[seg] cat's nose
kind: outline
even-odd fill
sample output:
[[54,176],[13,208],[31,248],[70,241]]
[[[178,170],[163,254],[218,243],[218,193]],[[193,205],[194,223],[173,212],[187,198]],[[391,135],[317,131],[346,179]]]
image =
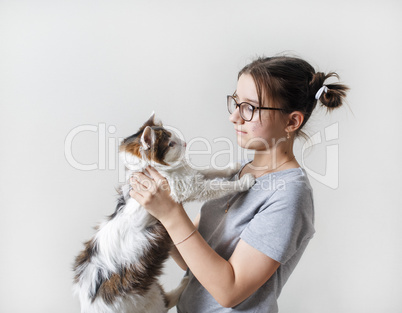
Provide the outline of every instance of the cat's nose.
[[184,142],[183,147],[186,147],[187,146],[186,142]]

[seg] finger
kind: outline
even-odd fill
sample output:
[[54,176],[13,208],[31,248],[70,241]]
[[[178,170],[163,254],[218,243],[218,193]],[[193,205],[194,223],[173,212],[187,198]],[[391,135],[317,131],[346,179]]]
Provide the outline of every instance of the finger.
[[144,188],[138,183],[136,182],[131,184],[132,190],[131,188],[130,194],[131,196],[131,192],[135,193],[136,194],[140,194],[138,195],[142,196],[142,191],[144,191]]
[[131,177],[133,178],[131,180],[130,178],[131,184],[133,187],[134,189],[134,185],[138,190],[144,191],[145,190],[153,192],[155,192],[156,188],[156,184],[154,180],[151,179],[145,175],[141,173],[137,173]]
[[149,185],[150,184],[146,182],[144,183],[139,182],[135,180],[133,180],[131,184],[132,188],[135,192],[141,194],[139,195],[144,196],[146,192],[150,192],[150,191],[154,190],[154,187]]
[[159,173],[156,169],[150,166],[148,166],[147,169],[149,172],[151,176],[156,183],[156,187],[161,188],[159,187],[167,188],[169,189],[170,187],[168,182],[166,178]]
[[131,190],[130,193],[129,193],[132,198],[138,202],[141,206],[146,208],[150,203],[152,198],[152,194],[150,192],[146,191],[142,192],[144,193],[139,193],[134,190]]
[[147,170],[150,174],[152,178],[156,181],[165,180],[165,177],[160,174],[155,168],[149,165],[148,165],[146,169],[147,169]]
[[147,180],[151,180],[150,178],[143,173],[139,172],[135,173],[130,177],[136,179],[137,181],[142,183],[143,181]]
[[143,196],[140,193],[136,192],[134,189],[130,191],[129,194],[131,198],[132,198],[141,204],[143,200]]

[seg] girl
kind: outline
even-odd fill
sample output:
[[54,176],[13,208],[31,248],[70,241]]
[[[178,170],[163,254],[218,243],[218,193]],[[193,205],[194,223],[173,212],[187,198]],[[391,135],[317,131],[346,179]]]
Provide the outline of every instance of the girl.
[[237,89],[233,95],[226,97],[231,121],[237,134],[237,141],[240,147],[255,150],[254,159],[241,168],[237,176],[252,173],[256,178],[256,183],[250,190],[205,203],[194,223],[188,217],[181,204],[175,203],[169,196],[170,190],[166,181],[153,167],[148,169],[152,178],[139,173],[131,181],[133,189],[130,195],[142,205],[163,224],[175,244],[172,254],[178,264],[184,269],[189,269],[189,283],[182,295],[177,307],[179,313],[234,312],[278,312],[277,300],[282,288],[297,264],[314,232],[314,214],[312,192],[306,173],[299,165],[293,154],[294,139],[302,134],[302,128],[308,120],[318,100],[330,110],[341,105],[348,88],[340,83],[323,85],[328,78],[337,74],[316,72],[310,64],[299,58],[281,56],[269,58],[260,58],[243,68],[238,75]]

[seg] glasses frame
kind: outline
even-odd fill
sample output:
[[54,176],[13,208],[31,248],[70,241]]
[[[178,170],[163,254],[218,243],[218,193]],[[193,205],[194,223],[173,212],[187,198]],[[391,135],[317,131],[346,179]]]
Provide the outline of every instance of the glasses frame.
[[[255,110],[268,110],[283,111],[285,110],[281,108],[267,107],[257,107],[247,102],[244,102],[238,103],[233,95],[227,95],[227,108],[229,113],[232,114],[233,114],[236,109],[239,108],[239,113],[241,117],[244,121],[251,121],[253,118]],[[242,110],[240,110],[240,106],[242,106],[243,105],[248,105],[252,107],[253,108],[250,119],[245,119],[242,114]],[[232,100],[236,103],[236,107],[234,111],[232,112],[230,112],[230,108],[229,110],[231,100]]]

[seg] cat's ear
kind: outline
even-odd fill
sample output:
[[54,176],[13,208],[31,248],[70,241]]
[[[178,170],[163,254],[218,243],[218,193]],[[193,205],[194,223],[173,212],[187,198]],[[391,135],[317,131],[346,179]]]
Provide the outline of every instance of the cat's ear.
[[161,121],[156,115],[154,111],[153,110],[151,116],[153,116],[153,122],[155,126],[163,126],[162,122]]
[[155,113],[156,112],[152,111],[151,116],[149,118],[144,124],[141,128],[142,129],[143,129],[147,126],[162,126],[162,122],[158,119],[155,117]]
[[146,126],[141,137],[141,141],[143,149],[146,150],[150,149],[153,145],[155,141],[155,134],[153,130],[150,126]]

